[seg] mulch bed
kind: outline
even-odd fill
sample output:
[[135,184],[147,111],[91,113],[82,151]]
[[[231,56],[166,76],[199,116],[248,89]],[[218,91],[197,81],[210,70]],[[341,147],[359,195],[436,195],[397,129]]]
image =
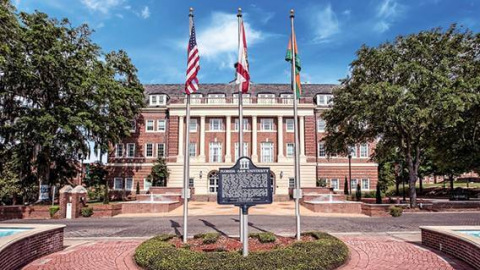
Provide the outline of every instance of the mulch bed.
[[[238,251],[242,249],[243,245],[238,238],[232,238],[224,236],[220,236],[216,243],[210,244],[203,244],[203,239],[200,238],[196,239],[189,239],[186,244],[183,243],[181,238],[176,237],[168,241],[173,244],[178,248],[186,247],[187,244],[190,250],[200,252],[228,251]],[[277,248],[282,248],[294,243],[297,239],[290,237],[286,237],[276,236],[275,242],[267,243],[262,243],[256,238],[249,238],[249,251],[253,252],[256,251],[262,251],[269,250]],[[313,241],[315,240],[312,236],[306,235],[301,236],[301,240],[305,242]]]

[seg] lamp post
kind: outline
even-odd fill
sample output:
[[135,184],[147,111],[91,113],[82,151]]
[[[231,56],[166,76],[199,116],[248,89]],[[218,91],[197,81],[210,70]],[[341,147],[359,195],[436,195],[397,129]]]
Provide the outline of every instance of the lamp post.
[[349,193],[352,194],[352,189],[351,172],[351,163],[352,153],[350,148],[349,151],[348,157],[349,171],[349,181],[348,186],[349,184]]
[[402,181],[403,195],[403,202],[407,201],[406,200],[405,187],[405,177],[403,175],[403,169],[401,163],[400,166],[400,177],[402,177]]
[[81,169],[80,167],[81,172],[80,181],[79,185],[82,185],[83,179],[83,166],[84,156],[82,152],[79,152],[78,155],[78,157],[81,161]]

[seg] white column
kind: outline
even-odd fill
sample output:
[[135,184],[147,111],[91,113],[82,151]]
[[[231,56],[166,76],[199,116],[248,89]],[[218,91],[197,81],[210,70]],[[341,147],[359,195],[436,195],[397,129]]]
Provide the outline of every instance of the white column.
[[231,116],[226,116],[226,149],[225,162],[228,163],[232,162],[231,151]]
[[300,116],[300,136],[300,157],[305,157],[305,125],[304,116]]
[[256,116],[252,116],[252,152],[251,159],[254,163],[258,162],[257,147],[257,118]]
[[199,161],[201,162],[205,162],[205,116],[201,116],[200,127],[200,150]]
[[179,123],[178,128],[179,126],[178,147],[178,155],[177,162],[181,163],[185,162],[183,161],[184,145],[184,118],[183,116],[179,116]]
[[278,157],[278,162],[284,161],[285,157],[283,153],[284,140],[283,139],[283,118],[282,116],[278,116],[277,121],[278,122],[277,127],[277,141],[278,147],[277,145]]

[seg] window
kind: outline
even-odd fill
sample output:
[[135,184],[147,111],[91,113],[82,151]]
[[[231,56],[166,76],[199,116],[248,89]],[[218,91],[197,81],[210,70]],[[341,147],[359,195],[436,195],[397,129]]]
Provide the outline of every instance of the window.
[[294,155],[295,148],[294,147],[294,143],[287,143],[286,146],[286,156],[289,157],[293,157]]
[[357,156],[357,149],[356,145],[352,146],[348,146],[348,152],[351,156],[352,158],[356,158]]
[[222,129],[222,119],[218,119],[217,118],[213,119],[210,119],[210,130],[213,131],[221,131]]
[[146,132],[153,132],[154,130],[154,120],[146,120]]
[[360,147],[360,157],[365,158],[365,157],[369,157],[368,144],[361,144]]
[[351,187],[352,189],[356,189],[357,185],[357,179],[351,179]]
[[362,179],[362,190],[369,190],[370,188],[370,184],[369,179]]
[[320,94],[318,95],[317,96],[317,105],[322,105],[324,106],[331,105],[332,99],[333,99],[333,95]]
[[[239,157],[239,143],[237,143],[239,142],[235,143],[235,162]],[[248,143],[245,143],[244,141],[243,146],[243,156],[248,156]]]
[[163,120],[158,120],[157,123],[157,131],[161,132],[165,132],[166,130],[166,120],[161,119]]
[[[251,104],[251,98],[250,94],[246,93],[248,94],[242,94],[242,98],[243,104]],[[233,96],[232,103],[234,104],[238,104],[238,98],[239,100],[238,94],[233,94]]]
[[135,155],[135,144],[133,143],[128,143],[127,146],[126,157],[134,157]]
[[145,146],[145,157],[153,157],[153,144],[151,143],[147,143]]
[[260,104],[274,104],[275,102],[275,94],[258,94],[258,99],[257,103]]
[[192,132],[196,132],[197,130],[197,119],[190,119],[189,127],[189,131]]
[[189,188],[194,188],[194,178],[189,178]]
[[150,105],[152,106],[165,105],[166,103],[166,95],[162,94],[158,95],[150,95]]
[[334,190],[338,190],[339,188],[339,180],[337,179],[331,179],[330,182],[330,187],[334,189]]
[[[248,130],[248,119],[244,118],[243,119],[243,130]],[[239,129],[239,119],[237,119],[239,118],[235,119],[235,130],[238,131]]]
[[295,178],[289,178],[289,188],[295,188]]
[[280,96],[283,104],[293,104],[293,94],[281,94]]
[[120,143],[118,144],[116,144],[115,151],[115,157],[123,157],[124,145],[125,144]]
[[114,180],[114,190],[120,190],[124,188],[123,183],[123,179],[118,177],[115,177]]
[[125,190],[133,190],[133,178],[125,178]]
[[273,143],[269,142],[264,142],[266,143],[261,143],[261,162],[265,163],[269,163],[273,162]]
[[261,119],[261,130],[266,131],[273,131],[273,119]]
[[165,155],[165,144],[163,143],[158,143],[157,146],[157,156],[160,157],[164,157]]
[[135,120],[131,120],[130,123],[130,132],[132,133],[136,132],[136,122]]
[[202,94],[190,94],[190,103],[193,104],[201,104],[202,98]]
[[208,104],[224,104],[225,102],[225,94],[209,94],[208,97]]
[[326,153],[325,144],[323,142],[319,142],[318,145],[318,156],[321,157],[326,157]]
[[286,131],[289,132],[294,132],[294,119],[286,119]]
[[189,156],[191,157],[195,157],[196,155],[196,143],[190,143],[189,146]]
[[213,142],[209,144],[211,145],[210,146],[209,150],[210,154],[210,162],[215,163],[223,162],[222,161],[222,148],[221,143],[217,142]]
[[152,182],[145,178],[144,181],[144,190],[148,191],[151,186],[152,186]]
[[217,193],[218,189],[218,172],[215,171],[209,174],[209,180],[208,184],[209,192],[212,193]]
[[325,132],[326,126],[326,121],[323,119],[319,118],[318,120],[317,118],[317,131],[320,132]]

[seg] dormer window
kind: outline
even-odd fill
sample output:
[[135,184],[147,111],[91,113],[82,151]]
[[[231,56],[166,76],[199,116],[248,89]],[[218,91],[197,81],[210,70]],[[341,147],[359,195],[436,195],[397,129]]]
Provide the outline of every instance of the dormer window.
[[325,106],[332,105],[332,103],[333,95],[329,94],[320,94],[318,95],[317,96],[317,105],[321,106]]
[[224,104],[225,102],[225,94],[209,94],[208,97],[208,104]]
[[280,95],[283,104],[293,104],[293,94],[281,94],[281,97]]
[[274,104],[275,102],[275,94],[258,94],[258,104]]
[[202,94],[190,94],[190,103],[193,104],[201,104],[202,102]]
[[149,105],[151,106],[155,106],[166,105],[166,95],[164,94],[154,94],[149,96]]
[[[251,100],[250,95],[249,93],[244,93],[243,95],[242,93],[242,98],[243,104],[251,104]],[[233,94],[232,101],[233,104],[238,104],[239,96],[239,94]]]

